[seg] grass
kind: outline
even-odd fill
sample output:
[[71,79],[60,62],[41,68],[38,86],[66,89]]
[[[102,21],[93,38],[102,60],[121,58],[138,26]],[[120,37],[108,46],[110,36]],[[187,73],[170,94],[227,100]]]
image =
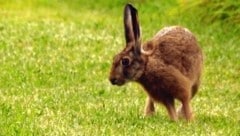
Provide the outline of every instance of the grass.
[[[122,19],[122,11],[125,1],[114,1],[94,2],[90,0],[88,2],[76,0],[70,2],[53,0],[11,1],[0,1],[0,119],[0,135],[119,135],[228,135],[240,135],[240,106],[239,102],[240,96],[239,90],[240,86],[240,52],[239,43],[240,27],[227,21],[215,20],[212,24],[195,17],[198,12],[194,12],[198,7],[181,7],[185,1],[175,1],[141,2],[133,1],[138,8],[144,40],[151,38],[158,30],[164,26],[177,24],[185,26],[195,33],[205,54],[205,64],[202,85],[199,92],[192,102],[193,109],[195,113],[195,120],[189,124],[182,120],[175,123],[170,121],[165,110],[162,106],[157,106],[157,112],[155,116],[148,118],[143,117],[142,113],[146,95],[138,84],[131,83],[121,87],[111,86],[108,80],[109,72],[113,55],[119,52],[124,46]],[[207,11],[200,6],[199,15]]]

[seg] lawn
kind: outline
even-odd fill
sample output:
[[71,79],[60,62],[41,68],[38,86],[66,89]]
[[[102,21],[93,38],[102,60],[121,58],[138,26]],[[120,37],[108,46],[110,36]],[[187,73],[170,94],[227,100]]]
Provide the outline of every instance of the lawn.
[[[130,83],[122,87],[115,87],[109,83],[108,78],[113,56],[125,47],[124,40],[122,18],[122,11],[126,1],[115,1],[107,0],[100,2],[92,0],[85,1],[77,0],[68,1],[50,0],[21,0],[17,1],[13,0],[6,1],[0,0],[0,124],[0,136],[17,135],[80,135],[92,136],[99,135],[180,135],[184,136],[201,135],[217,135],[236,136],[240,135],[240,42],[240,28],[239,24],[240,2],[223,1],[215,8],[210,4],[203,5],[182,0],[158,1],[132,1],[139,11],[139,19],[141,24],[142,40],[150,39],[161,27],[172,25],[181,25],[187,27],[196,35],[205,55],[204,71],[200,91],[192,101],[192,105],[195,116],[195,120],[189,123],[183,120],[176,122],[170,121],[164,107],[160,105],[157,106],[157,113],[152,117],[143,117],[143,111],[146,94],[138,84]],[[227,12],[218,7],[225,3]]]

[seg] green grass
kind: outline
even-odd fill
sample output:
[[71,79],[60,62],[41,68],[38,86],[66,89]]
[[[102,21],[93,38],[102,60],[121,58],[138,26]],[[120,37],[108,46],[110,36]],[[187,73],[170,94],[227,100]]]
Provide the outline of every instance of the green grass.
[[[205,64],[201,87],[199,92],[192,102],[193,109],[195,114],[195,120],[190,123],[181,120],[177,122],[171,122],[168,117],[165,108],[157,105],[157,113],[153,117],[145,118],[142,114],[146,95],[139,85],[130,83],[122,87],[116,87],[109,84],[108,77],[113,55],[119,52],[124,46],[122,18],[122,11],[125,1],[106,1],[102,2],[74,0],[70,2],[54,0],[50,1],[44,0],[6,1],[0,0],[0,123],[0,135],[104,135],[222,135],[231,135],[236,136],[240,134],[240,91],[240,46],[240,26],[228,19],[238,20],[237,16],[227,18],[227,22],[218,16],[212,16],[204,16],[211,7],[187,3],[183,0],[175,1],[163,1],[151,2],[143,1],[132,1],[139,10],[140,21],[144,40],[151,38],[161,27],[171,25],[183,25],[193,31],[197,37],[205,55]],[[228,5],[234,4],[228,1]],[[212,20],[211,23],[205,20]],[[231,13],[228,15],[236,15]]]

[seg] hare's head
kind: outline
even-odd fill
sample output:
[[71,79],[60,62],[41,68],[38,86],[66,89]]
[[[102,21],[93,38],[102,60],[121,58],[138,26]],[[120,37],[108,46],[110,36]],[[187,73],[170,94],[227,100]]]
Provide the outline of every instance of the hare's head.
[[138,19],[137,15],[137,11],[132,5],[128,4],[127,4],[124,9],[124,25],[125,31],[126,47],[120,53],[115,56],[113,62],[111,71],[110,76],[110,80],[112,84],[117,85],[122,85],[128,81],[133,81],[138,79],[142,74],[144,70],[144,59],[141,54],[141,48],[140,31]]

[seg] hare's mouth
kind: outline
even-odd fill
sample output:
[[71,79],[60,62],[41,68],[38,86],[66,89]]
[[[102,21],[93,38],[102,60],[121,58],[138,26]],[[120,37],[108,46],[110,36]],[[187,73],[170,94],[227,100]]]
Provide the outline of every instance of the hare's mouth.
[[125,84],[125,80],[115,79],[117,78],[111,78],[110,81],[112,85],[115,85],[120,86]]

